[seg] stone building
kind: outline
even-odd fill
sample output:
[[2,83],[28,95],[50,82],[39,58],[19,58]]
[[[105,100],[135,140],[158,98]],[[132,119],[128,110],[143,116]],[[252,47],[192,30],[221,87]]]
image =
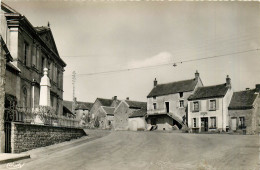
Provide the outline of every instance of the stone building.
[[[51,106],[56,109],[57,114],[61,115],[63,109],[62,105],[63,97],[63,76],[64,68],[66,65],[59,55],[50,26],[35,27],[29,22],[27,18],[4,3],[1,3],[1,11],[4,15],[7,22],[7,31],[8,37],[6,41],[9,47],[9,50],[13,60],[10,67],[14,72],[6,74],[6,86],[11,88],[5,90],[16,98],[18,107],[33,108],[39,105],[40,86],[39,84],[45,67],[49,69],[49,76],[51,84]],[[17,71],[21,73],[18,75],[13,73]]]
[[239,132],[247,134],[256,134],[258,129],[258,122],[260,111],[260,100],[259,95],[260,85],[256,85],[256,89],[234,92],[230,103],[228,109],[228,114],[229,120],[230,130],[234,132]]
[[[146,114],[147,107],[147,103],[146,102],[134,101],[128,99],[126,100],[122,100],[118,106],[116,108],[114,112],[114,129],[117,130],[137,130],[137,128],[144,129],[142,130],[146,129],[146,123],[142,121],[142,120],[145,120],[144,118]],[[140,118],[137,117],[142,117],[141,120],[140,120],[136,120]]]
[[150,127],[150,125],[156,125],[158,130],[171,130],[172,126],[176,125],[180,128],[186,124],[187,116],[188,97],[199,87],[204,86],[199,76],[199,74],[196,70],[195,77],[196,78],[163,84],[157,84],[156,78],[154,81],[154,86],[150,93],[148,94],[147,99],[147,123]]
[[195,92],[188,99],[188,124],[190,128],[191,128],[193,132],[220,131],[226,131],[229,125],[228,120],[229,122],[228,115],[228,108],[233,92],[231,84],[231,79],[227,75],[226,83],[217,85],[201,87],[197,88]]
[[112,107],[116,107],[120,102],[121,101],[117,99],[117,96],[113,96],[115,97],[112,97],[112,99],[97,98],[94,103],[89,113],[91,116],[91,121],[93,122],[97,116],[97,113],[101,106]]
[[114,113],[115,107],[102,106],[98,109],[96,117],[98,122],[99,122],[99,128],[104,129],[112,129],[114,126]]

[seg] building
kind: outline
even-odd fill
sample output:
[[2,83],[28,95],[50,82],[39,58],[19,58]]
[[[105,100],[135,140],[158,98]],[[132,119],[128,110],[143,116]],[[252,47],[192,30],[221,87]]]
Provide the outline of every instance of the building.
[[[64,100],[63,103],[63,116],[67,117],[71,117],[77,119],[75,120],[79,120],[81,126],[87,124],[85,123],[89,122],[89,112],[91,109],[93,105],[93,103],[78,101],[77,102],[76,97],[74,101],[70,101]],[[75,111],[73,111],[73,104],[75,107]]]
[[256,134],[257,132],[258,124],[258,120],[260,112],[260,100],[259,95],[260,85],[256,85],[256,89],[234,92],[230,103],[228,108],[228,112],[229,120],[230,130],[234,132],[242,132],[246,134]]
[[114,126],[114,113],[115,107],[101,106],[98,110],[96,116],[96,120],[98,123],[98,127],[102,129],[112,129]]
[[97,117],[97,113],[101,106],[112,107],[116,107],[120,102],[121,101],[117,99],[117,96],[113,96],[115,97],[112,97],[112,99],[97,98],[94,103],[89,113],[91,116],[91,120],[93,124],[96,117]]
[[149,125],[156,125],[158,130],[171,130],[172,126],[176,125],[180,128],[186,124],[187,116],[188,97],[199,87],[204,86],[199,76],[199,74],[196,70],[195,78],[164,84],[157,84],[156,78],[154,81],[154,86],[150,93],[148,94],[147,99],[147,116],[148,114],[147,123]]
[[142,120],[146,114],[147,103],[145,102],[135,101],[129,100],[129,98],[126,99],[128,100],[122,100],[118,106],[116,108],[114,112],[114,129],[117,130],[129,130],[146,129],[146,123],[139,119],[138,117],[143,116]]
[[[49,68],[49,76],[51,84],[51,106],[56,110],[57,114],[61,115],[63,110],[62,104],[63,98],[63,76],[64,68],[66,65],[64,61],[60,58],[50,26],[35,27],[29,22],[27,18],[4,3],[1,3],[1,11],[4,15],[6,19],[7,29],[7,33],[6,44],[8,44],[10,53],[13,58],[13,61],[10,66],[13,72],[6,73],[6,87],[11,87],[6,91],[15,97],[17,101],[17,106],[25,108],[34,108],[39,105],[40,91],[40,81],[43,74],[43,68]],[[19,75],[13,73],[19,71]]]
[[231,79],[227,75],[226,83],[217,85],[201,87],[197,88],[195,92],[188,99],[188,124],[192,131],[193,132],[219,131],[226,131],[229,126],[228,109],[229,103],[230,103],[233,92],[231,85]]
[[146,121],[147,109],[145,108],[141,109],[140,109],[133,111],[133,113],[129,115],[128,122],[129,130],[135,131],[142,130],[146,130],[147,128],[147,123]]

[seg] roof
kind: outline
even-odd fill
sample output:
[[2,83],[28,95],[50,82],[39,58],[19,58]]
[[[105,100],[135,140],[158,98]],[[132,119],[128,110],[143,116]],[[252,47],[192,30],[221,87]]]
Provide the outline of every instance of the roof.
[[164,95],[173,94],[181,92],[185,92],[192,91],[194,90],[197,84],[198,80],[194,78],[194,79],[185,80],[174,82],[169,83],[165,84],[160,84],[156,85],[148,95],[147,97],[161,96]]
[[105,111],[107,115],[112,115],[113,117],[114,113],[115,108],[114,107],[110,107],[102,106],[102,107]]
[[204,99],[211,98],[224,97],[226,93],[227,92],[229,87],[224,84],[219,84],[221,85],[206,86],[202,87],[198,87],[194,93],[195,94],[193,94],[187,99],[189,100],[193,100]]
[[147,113],[147,111],[143,109],[141,109],[134,111],[129,117],[129,118],[140,117],[144,117]]
[[93,103],[78,101],[77,100],[77,105],[75,109],[78,110],[90,110],[92,108],[93,104]]
[[10,69],[16,72],[16,73],[20,73],[21,71],[21,70],[10,62],[7,62],[6,65],[7,69]]
[[129,106],[129,108],[133,108],[142,109],[146,110],[147,108],[147,102],[133,101],[129,100],[125,100],[125,101]]
[[230,103],[229,105],[229,109],[232,110],[236,110],[236,109],[238,110],[249,109],[253,108],[254,101],[255,101],[258,95],[259,94],[255,93],[255,89],[251,90],[248,90],[244,91],[234,92]]
[[97,100],[99,100],[102,106],[111,106],[112,102],[113,104],[113,99],[107,99],[101,98],[97,98]]
[[72,114],[72,106],[73,102],[71,101],[69,101],[63,100],[63,106],[66,107]]

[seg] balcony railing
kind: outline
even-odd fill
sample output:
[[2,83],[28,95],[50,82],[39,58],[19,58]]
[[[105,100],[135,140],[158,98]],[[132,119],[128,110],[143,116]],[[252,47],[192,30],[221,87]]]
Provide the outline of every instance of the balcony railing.
[[147,114],[149,115],[158,114],[166,114],[166,109],[155,109],[153,110],[147,110]]

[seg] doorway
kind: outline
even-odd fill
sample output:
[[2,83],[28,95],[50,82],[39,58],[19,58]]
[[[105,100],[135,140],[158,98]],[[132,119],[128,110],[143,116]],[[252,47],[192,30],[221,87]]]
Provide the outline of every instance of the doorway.
[[169,113],[169,102],[165,102],[166,113]]
[[208,130],[208,118],[201,118],[201,132],[207,132]]
[[237,118],[231,118],[231,128],[233,131],[237,130]]

